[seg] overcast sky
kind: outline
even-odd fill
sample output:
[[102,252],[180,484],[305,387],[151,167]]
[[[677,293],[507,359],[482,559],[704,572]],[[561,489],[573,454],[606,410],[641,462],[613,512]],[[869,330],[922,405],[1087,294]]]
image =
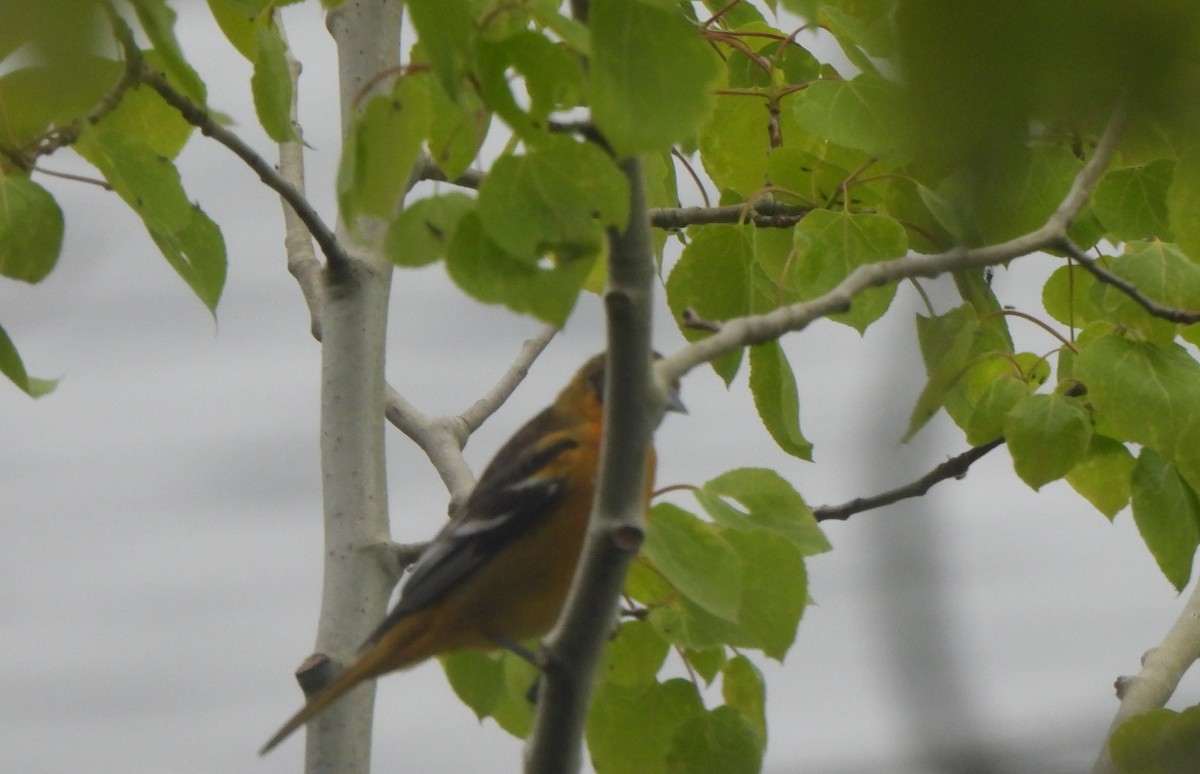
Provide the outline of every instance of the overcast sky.
[[[263,760],[255,750],[301,700],[290,673],[312,647],[319,597],[321,539],[318,440],[319,354],[300,293],[285,267],[278,202],[236,159],[204,137],[195,137],[179,161],[189,193],[221,224],[229,250],[229,278],[216,323],[157,252],[141,225],[116,196],[94,187],[39,178],[60,199],[68,224],[62,260],[48,280],[35,288],[0,280],[0,319],[36,376],[64,378],[57,392],[36,402],[0,384],[0,743],[7,771],[120,771],[126,774],[298,771],[304,744],[294,738]],[[1018,481],[1002,449],[913,505],[864,514],[826,528],[835,551],[809,561],[811,606],[784,667],[756,658],[768,675],[769,772],[927,774],[921,747],[934,736],[977,737],[1016,773],[1079,771],[1089,765],[1116,706],[1112,686],[1168,628],[1182,604],[1139,541],[1127,511],[1111,524],[1060,481],[1034,493]],[[710,371],[697,372],[683,384],[690,415],[669,417],[659,433],[660,485],[701,481],[736,466],[761,465],[777,468],[814,504],[835,503],[905,483],[966,445],[943,416],[906,446],[898,443],[923,380],[911,324],[916,294],[902,287],[893,310],[863,338],[844,326],[821,322],[785,342],[800,377],[804,432],[816,445],[815,465],[783,456],[758,425],[743,377],[728,392]],[[464,299],[436,267],[394,275],[388,374],[392,383],[426,413],[458,412],[492,383],[538,323]],[[377,769],[440,772],[517,770],[520,744],[458,703],[434,663],[380,681],[374,757]],[[289,10],[289,37],[305,65],[302,98],[311,197],[332,221],[332,181],[339,144],[332,49],[315,3]],[[472,440],[466,453],[477,472],[504,439],[556,393],[563,379],[604,342],[598,302],[589,296],[510,402]],[[235,117],[237,131],[273,159],[248,100],[248,69],[197,4],[188,4],[179,27],[184,48],[209,86],[212,105]],[[430,466],[389,428],[389,487],[396,540],[429,538],[445,517],[445,494]],[[1054,259],[1035,256],[994,280],[1002,300],[1032,311]],[[660,305],[656,347],[670,352],[682,341]],[[1018,341],[1038,353],[1054,347],[1043,332],[1015,324]],[[69,151],[44,160],[51,169],[80,170]],[[945,625],[941,651],[919,637]],[[1172,706],[1200,701],[1194,680]],[[931,285],[943,310],[954,303]]]

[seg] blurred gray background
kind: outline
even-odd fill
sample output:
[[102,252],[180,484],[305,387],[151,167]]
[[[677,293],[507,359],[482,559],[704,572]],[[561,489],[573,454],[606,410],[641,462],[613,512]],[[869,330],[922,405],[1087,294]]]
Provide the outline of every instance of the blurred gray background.
[[[178,161],[188,190],[222,227],[230,253],[229,278],[216,323],[163,260],[135,217],[113,193],[41,176],[66,211],[67,237],[60,265],[40,287],[0,281],[0,318],[35,376],[65,377],[55,393],[36,402],[0,384],[0,744],[6,770],[18,772],[120,771],[126,774],[298,771],[304,744],[294,739],[263,760],[254,751],[301,700],[290,673],[312,647],[319,595],[321,540],[318,444],[318,354],[298,287],[285,269],[278,200],[223,148],[197,135]],[[809,561],[811,606],[785,665],[756,659],[769,680],[769,772],[934,774],[938,772],[1073,772],[1088,768],[1116,706],[1112,686],[1167,629],[1182,604],[1138,538],[1127,511],[1111,524],[1060,481],[1035,494],[1018,480],[1003,449],[979,462],[964,481],[943,483],[925,498],[826,526],[834,551]],[[710,370],[698,371],[683,385],[690,416],[670,416],[659,432],[660,485],[701,481],[736,466],[775,467],[816,506],[905,484],[966,445],[942,416],[906,446],[898,442],[924,378],[910,320],[919,307],[913,289],[902,286],[892,311],[864,336],[824,321],[784,342],[799,377],[804,431],[816,446],[814,465],[780,454],[760,426],[742,376],[728,392]],[[388,373],[392,383],[426,413],[458,412],[498,377],[538,323],[463,299],[438,267],[395,274]],[[517,770],[521,744],[458,703],[434,663],[380,681],[374,753],[377,770],[452,772]],[[309,144],[309,194],[330,220],[338,146],[333,50],[315,4],[288,11],[288,34],[304,65],[301,111]],[[477,472],[510,433],[552,397],[567,374],[604,343],[598,301],[588,296],[511,401],[472,440],[466,452]],[[222,39],[201,3],[181,4],[180,40],[210,88],[211,104],[235,117],[238,132],[270,159],[276,155],[254,120],[248,89],[249,65]],[[446,496],[435,473],[398,433],[389,429],[389,484],[395,539],[411,542],[429,537],[444,520]],[[1041,283],[1055,260],[1032,256],[994,279],[1002,301],[1036,313]],[[1040,353],[1056,346],[1043,331],[1013,322],[1020,345]],[[660,305],[657,348],[671,352],[682,340]],[[85,169],[67,150],[43,162],[61,172]],[[1172,706],[1196,704],[1200,691],[1190,680]],[[943,311],[954,303],[938,282],[929,284]]]

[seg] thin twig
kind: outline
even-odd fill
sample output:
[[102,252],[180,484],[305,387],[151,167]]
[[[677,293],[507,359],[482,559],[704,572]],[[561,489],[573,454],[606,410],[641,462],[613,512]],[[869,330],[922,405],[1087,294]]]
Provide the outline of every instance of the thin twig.
[[978,322],[982,323],[996,316],[1008,316],[1023,319],[1036,325],[1044,330],[1070,350],[1078,351],[1074,344],[1047,323],[1039,318],[1028,313],[1019,310],[1007,308],[1003,308],[984,315]]
[[48,176],[96,186],[108,191],[113,191],[112,185],[105,180],[88,176],[74,174],[52,170],[36,165],[29,166],[27,171],[36,172]]
[[385,415],[388,421],[422,449],[438,473],[451,496],[449,509],[452,514],[473,490],[475,479],[461,452],[471,434],[506,401],[528,373],[529,367],[559,330],[553,326],[548,326],[523,344],[521,351],[508,370],[490,391],[458,416],[429,417],[414,406],[391,385],[386,385],[385,404]]
[[651,226],[664,229],[682,229],[693,225],[750,222],[759,227],[780,228],[789,228],[796,225],[812,208],[804,206],[784,204],[769,200],[755,202],[748,210],[745,204],[710,207],[652,208],[649,211]]
[[506,401],[527,375],[530,367],[560,329],[556,326],[547,325],[537,334],[525,341],[519,354],[502,377],[492,388],[458,416],[468,435],[476,430]]
[[1002,437],[973,448],[938,465],[928,473],[908,484],[874,496],[857,498],[837,506],[822,506],[814,509],[813,513],[818,521],[835,520],[846,520],[852,515],[888,505],[902,500],[925,495],[937,483],[951,478],[959,479],[965,476],[971,465],[997,447],[1005,443]]
[[1088,255],[1068,238],[1064,237],[1054,245],[1069,255],[1085,270],[1098,280],[1119,290],[1144,308],[1150,315],[1179,324],[1188,324],[1200,322],[1200,311],[1186,310],[1162,305],[1154,301],[1141,292],[1135,284],[1114,274],[1101,266],[1096,259]]
[[292,208],[308,229],[331,265],[346,265],[350,259],[333,232],[325,223],[309,201],[271,165],[235,134],[214,121],[208,112],[174,89],[162,74],[144,68],[140,79],[153,89],[186,120],[205,134],[225,146],[247,164],[267,186],[276,191]]
[[677,159],[691,178],[697,189],[706,207],[711,205],[710,199],[702,181],[690,162],[684,154],[677,147],[671,147],[671,155]]
[[409,185],[409,190],[418,182],[426,180],[438,182],[445,182],[456,186],[473,190],[478,190],[486,175],[483,171],[475,169],[469,169],[453,179],[449,179],[446,174],[427,151],[422,151],[414,167],[414,173]]

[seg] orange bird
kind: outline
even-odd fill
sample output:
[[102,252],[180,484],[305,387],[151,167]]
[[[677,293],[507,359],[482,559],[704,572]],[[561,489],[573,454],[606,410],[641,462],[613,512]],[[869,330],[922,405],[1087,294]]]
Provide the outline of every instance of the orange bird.
[[[586,362],[552,404],[527,423],[498,451],[469,497],[413,565],[396,606],[361,646],[356,660],[305,704],[260,750],[263,755],[359,683],[416,664],[438,654],[465,649],[519,648],[519,642],[545,634],[556,622],[572,582],[587,527],[596,484],[601,436],[605,357],[602,353]],[[676,386],[668,396],[668,410],[684,411]],[[651,448],[646,491],[647,502],[653,485],[655,457]]]

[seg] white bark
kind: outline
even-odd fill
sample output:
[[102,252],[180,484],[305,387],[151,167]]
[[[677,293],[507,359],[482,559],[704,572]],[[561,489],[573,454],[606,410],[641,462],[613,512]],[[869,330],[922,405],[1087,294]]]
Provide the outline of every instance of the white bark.
[[[324,269],[320,328],[322,335],[321,447],[325,534],[324,580],[316,649],[337,664],[346,663],[383,614],[396,580],[395,563],[383,560],[389,540],[384,443],[386,325],[391,268],[379,249],[384,227],[381,222],[359,222],[352,231],[339,223],[338,238],[346,247],[347,261],[328,263]],[[343,131],[350,125],[362,88],[379,72],[399,65],[401,4],[387,0],[350,0],[329,15],[329,29],[338,46],[339,78]],[[374,683],[353,691],[309,725],[306,770],[309,774],[364,773],[369,769]]]
[[1200,582],[1192,592],[1182,612],[1162,642],[1143,656],[1141,670],[1137,676],[1119,678],[1117,682],[1121,703],[1108,731],[1093,770],[1093,774],[1116,774],[1117,770],[1109,754],[1109,740],[1118,727],[1131,717],[1164,706],[1173,694],[1186,671],[1200,658]]

